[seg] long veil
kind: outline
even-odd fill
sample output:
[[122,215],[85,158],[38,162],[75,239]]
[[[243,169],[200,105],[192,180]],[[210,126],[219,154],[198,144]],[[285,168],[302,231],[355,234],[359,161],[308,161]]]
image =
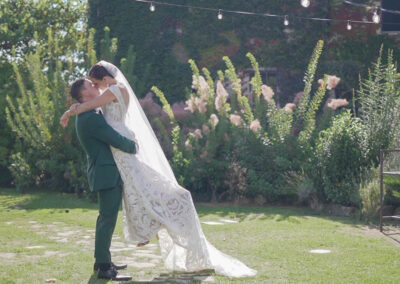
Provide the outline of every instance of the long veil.
[[[160,248],[166,268],[173,270],[190,271],[195,271],[203,269],[214,269],[217,274],[225,275],[231,277],[243,277],[256,275],[257,271],[250,268],[238,260],[221,252],[208,242],[202,230],[200,222],[189,191],[186,190],[178,184],[170,165],[145,114],[129,83],[119,69],[111,63],[104,61],[100,61],[99,64],[105,67],[108,72],[120,83],[121,83],[127,88],[129,95],[129,101],[125,123],[129,130],[133,132],[139,141],[139,151],[135,156],[153,170],[167,179],[169,186],[166,183],[158,184],[159,178],[154,179],[155,186],[159,189],[166,191],[164,197],[168,196],[168,189],[173,189],[172,193],[180,192],[174,196],[174,207],[180,210],[167,211],[172,214],[166,214],[165,219],[168,223],[168,229],[164,227],[158,231]],[[182,210],[180,206],[175,206],[177,204],[183,204],[190,210]],[[185,203],[179,203],[182,199]],[[185,222],[191,222],[187,225]],[[163,202],[155,202],[158,204]]]
[[114,65],[106,61],[102,60],[98,64],[104,66],[109,73],[119,82],[123,84],[127,88],[129,95],[129,101],[125,123],[129,130],[133,131],[139,143],[139,150],[136,156],[137,158],[161,174],[173,183],[178,184],[171,167],[151,126],[136,96],[129,83],[121,71]]

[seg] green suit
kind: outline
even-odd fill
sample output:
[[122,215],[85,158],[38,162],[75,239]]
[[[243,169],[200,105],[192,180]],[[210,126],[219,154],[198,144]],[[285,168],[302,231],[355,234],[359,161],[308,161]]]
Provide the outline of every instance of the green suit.
[[95,254],[96,263],[101,264],[106,264],[111,262],[111,255],[109,250],[121,202],[122,192],[122,181],[110,149],[110,145],[123,151],[129,153],[136,153],[136,148],[134,142],[122,136],[106,123],[104,117],[100,114],[93,110],[81,114],[76,117],[75,125],[78,138],[86,153],[88,164],[87,171],[90,190],[98,192],[99,206],[99,214],[96,225]]

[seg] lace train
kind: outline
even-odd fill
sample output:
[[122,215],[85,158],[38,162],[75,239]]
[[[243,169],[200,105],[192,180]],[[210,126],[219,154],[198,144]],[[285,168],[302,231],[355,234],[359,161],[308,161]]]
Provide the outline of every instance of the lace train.
[[[124,183],[123,200],[123,225],[125,241],[135,243],[144,242],[153,238],[158,233],[161,252],[166,268],[177,271],[196,271],[208,269],[214,269],[217,274],[233,277],[255,276],[257,272],[236,259],[219,251],[207,241],[202,229],[190,192],[164,176],[141,160],[139,155],[128,154],[112,147],[113,156]],[[123,115],[126,110],[119,87],[110,88],[116,96],[118,100],[107,105],[104,109],[105,117],[108,123],[123,135],[132,139],[134,135],[124,124]]]

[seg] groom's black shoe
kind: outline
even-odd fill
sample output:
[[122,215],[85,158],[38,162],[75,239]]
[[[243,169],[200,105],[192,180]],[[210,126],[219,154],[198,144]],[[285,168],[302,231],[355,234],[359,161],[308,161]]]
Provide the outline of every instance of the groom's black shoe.
[[101,279],[107,279],[115,281],[128,281],[132,280],[132,277],[130,276],[122,275],[118,275],[118,274],[117,270],[113,268],[109,268],[108,270],[99,270],[98,274],[98,278]]
[[[126,269],[127,267],[127,265],[126,264],[118,265],[117,265],[112,262],[111,263],[111,267],[117,270],[119,270]],[[95,271],[99,270],[100,266],[98,263],[95,263],[94,266],[94,271]]]

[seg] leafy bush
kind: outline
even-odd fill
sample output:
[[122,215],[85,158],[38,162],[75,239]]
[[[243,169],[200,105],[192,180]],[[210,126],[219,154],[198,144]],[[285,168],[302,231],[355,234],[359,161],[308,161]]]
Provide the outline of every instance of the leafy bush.
[[359,185],[369,165],[368,160],[367,133],[364,128],[359,119],[353,117],[348,109],[333,118],[332,124],[329,128],[321,132],[317,141],[315,153],[316,165],[316,173],[314,180],[318,181],[317,187],[328,201],[345,205],[359,205],[359,200],[358,191]]
[[382,62],[383,53],[381,48],[379,56],[369,73],[369,77],[360,81],[360,89],[358,92],[358,101],[360,105],[359,111],[359,115],[367,133],[367,146],[369,150],[369,159],[373,162],[375,167],[379,165],[379,153],[380,149],[386,149],[394,145],[395,137],[400,125],[400,79],[397,72],[397,65],[393,60],[393,51],[389,50],[387,56],[387,63]]
[[[152,89],[163,105],[163,109],[169,118],[170,125],[174,125],[173,136],[173,154],[171,161],[179,180],[197,196],[206,196],[213,201],[221,200],[225,198],[236,201],[242,197],[254,197],[260,194],[270,202],[292,202],[298,199],[298,191],[288,184],[287,174],[299,172],[308,164],[312,164],[313,141],[315,141],[316,115],[328,88],[334,88],[338,81],[331,83],[332,76],[325,75],[320,81],[316,92],[312,94],[313,84],[317,65],[324,44],[320,40],[317,44],[306,72],[304,93],[295,103],[291,103],[280,109],[275,103],[273,90],[262,82],[258,63],[252,54],[247,54],[254,71],[254,75],[250,82],[252,86],[252,94],[246,97],[242,92],[242,82],[228,56],[223,58],[227,69],[219,71],[217,80],[213,80],[208,69],[202,68],[202,74],[193,60],[189,61],[193,74],[192,92],[186,103],[186,114],[179,113],[178,109],[170,106],[163,93],[156,86]],[[168,122],[161,132],[169,133]],[[236,173],[236,183],[232,179],[232,173]],[[176,114],[180,115],[183,119],[177,119]],[[168,149],[168,145],[163,146]]]
[[[64,131],[59,124],[59,118],[64,111],[67,103],[66,91],[68,87],[68,78],[74,74],[74,68],[65,68],[67,64],[58,59],[62,54],[58,46],[58,42],[49,29],[49,40],[48,45],[52,51],[46,59],[42,59],[41,46],[37,46],[36,51],[25,56],[23,64],[12,63],[14,68],[20,93],[18,97],[7,96],[8,107],[6,107],[7,121],[10,127],[14,131],[20,142],[14,149],[15,153],[11,156],[12,161],[10,167],[16,186],[22,189],[32,185],[38,185],[63,190],[71,190],[69,183],[74,176],[68,173],[66,165],[70,164],[69,169],[80,170],[85,162],[83,153],[78,146],[72,127]],[[21,66],[26,67],[26,73],[21,73]],[[82,191],[85,187],[74,188],[77,192]],[[74,64],[70,57],[69,66]],[[75,176],[78,180],[81,177]]]

